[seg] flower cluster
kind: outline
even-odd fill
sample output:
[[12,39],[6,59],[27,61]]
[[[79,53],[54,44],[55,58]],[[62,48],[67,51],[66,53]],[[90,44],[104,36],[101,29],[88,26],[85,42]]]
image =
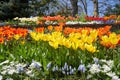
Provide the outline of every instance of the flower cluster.
[[[35,24],[40,25],[38,24],[43,25],[45,25],[43,24],[48,25],[59,25],[60,22],[62,22],[67,25],[82,24],[111,24],[115,23],[119,24],[119,18],[120,20],[119,16],[113,15],[101,17],[97,17],[87,16],[78,16],[74,17],[70,16],[66,17],[64,16],[59,15],[55,16],[47,16],[39,17],[41,16],[32,17],[32,16],[29,18],[24,18],[26,17],[20,18],[16,17],[12,20],[15,20],[11,23],[9,24],[14,24],[12,23],[19,25],[30,25]],[[8,23],[11,21],[7,22]]]
[[9,40],[13,39],[13,38],[17,40],[21,37],[25,38],[27,36],[28,32],[28,30],[26,29],[19,28],[15,29],[17,28],[12,28],[9,26],[4,26],[6,27],[1,27],[0,30],[0,43],[4,43],[4,40],[8,41]]
[[113,33],[109,34],[109,36],[105,35],[101,37],[102,41],[101,39],[101,44],[107,47],[113,48],[117,45],[119,40],[120,40],[120,37],[115,34],[116,33]]
[[[88,79],[91,79],[92,77],[95,77],[97,73],[97,77],[98,75],[105,74],[105,76],[110,77],[108,79],[112,79],[112,80],[120,80],[120,78],[116,74],[115,72],[112,71],[114,65],[114,61],[113,60],[103,60],[103,59],[99,60],[97,58],[94,58],[94,63],[87,66],[89,67],[89,72],[91,73],[89,74]],[[103,76],[104,76],[104,75]]]
[[[41,65],[40,63],[33,60],[31,64],[27,64],[11,61],[13,62],[11,62],[7,60],[1,63],[0,62],[0,66],[2,66],[2,68],[0,70],[0,77],[1,75],[0,79],[5,79],[7,75],[7,78],[11,78],[11,79],[15,77],[12,75],[18,76],[19,79],[22,74],[23,78],[22,79],[26,78],[26,76],[29,76],[31,80],[32,79],[37,77],[41,77],[36,75],[40,74],[38,75],[42,74],[40,73],[45,74],[47,72],[51,72],[51,78],[53,73],[53,75],[58,75],[56,76],[57,77],[53,76],[55,78],[59,77],[59,79],[61,75],[64,76],[71,76],[76,75],[76,74],[81,76],[82,78],[83,76],[84,75],[80,75],[85,73],[84,78],[85,79],[99,79],[99,78],[103,79],[103,76],[105,76],[104,80],[105,79],[120,80],[120,79],[115,72],[112,71],[112,70],[114,67],[114,61],[112,60],[107,60],[101,59],[99,60],[98,58],[94,58],[94,62],[87,65],[83,63],[80,63],[78,67],[76,67],[69,65],[66,61],[65,64],[63,66],[59,66],[56,64],[51,63],[53,62],[49,62],[46,67],[48,68],[43,68],[44,65]],[[44,75],[43,76],[44,78]]]
[[83,50],[87,49],[89,51],[93,53],[97,51],[95,46],[93,44],[94,41],[95,43],[97,35],[98,32],[95,30],[91,31],[90,34],[86,34],[88,33],[87,30],[82,30],[82,31],[81,35],[80,33],[72,33],[68,35],[70,36],[65,37],[64,34],[63,36],[61,32],[52,32],[51,34],[47,33],[49,34],[40,33],[32,32],[30,34],[33,39],[37,41],[41,40],[44,41],[48,41],[49,45],[55,48],[55,49],[58,48],[59,45],[64,46],[68,48],[71,48],[72,47],[75,51],[78,47],[79,48]]
[[37,17],[32,17],[32,16],[29,18],[25,18],[27,17],[20,18],[16,17],[12,20],[18,21],[17,25],[18,24],[22,24],[23,25],[27,24],[27,25],[31,23],[37,23],[39,17],[35,16]]

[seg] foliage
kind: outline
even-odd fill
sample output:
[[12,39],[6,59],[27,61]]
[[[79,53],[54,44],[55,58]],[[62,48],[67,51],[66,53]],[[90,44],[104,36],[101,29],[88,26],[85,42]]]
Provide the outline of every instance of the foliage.
[[120,4],[116,4],[115,6],[116,7],[112,9],[111,7],[108,7],[105,14],[107,16],[112,14],[119,15],[120,15]]
[[[27,18],[30,14],[30,13],[27,8],[29,7],[27,5],[29,4],[25,3],[20,3],[16,1],[17,2],[11,1],[7,2],[0,2],[0,14],[1,20],[10,19],[11,19],[15,17],[22,17],[27,16]],[[23,4],[24,4],[24,5],[23,6]]]
[[34,0],[33,2],[33,0],[28,2],[29,1],[25,2],[27,1],[24,1],[20,0],[22,1],[16,0],[9,0],[9,2],[3,1],[0,2],[0,14],[1,20],[5,20],[14,18],[15,17],[26,17],[40,15],[38,16],[45,15],[54,15],[55,9],[56,8],[58,7],[55,7],[57,4],[56,0],[51,0],[53,1],[49,0],[45,0],[39,1]]

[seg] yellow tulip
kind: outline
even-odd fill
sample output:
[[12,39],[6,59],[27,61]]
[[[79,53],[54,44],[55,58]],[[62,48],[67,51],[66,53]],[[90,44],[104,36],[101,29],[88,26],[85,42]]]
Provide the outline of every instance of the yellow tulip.
[[112,38],[116,38],[117,37],[116,32],[115,34],[114,32],[110,34],[109,37]]
[[118,43],[119,39],[115,38],[116,39],[110,39],[110,42],[115,45]]
[[101,39],[105,42],[107,42],[105,43],[109,42],[109,40],[108,36],[105,35],[104,37],[103,35]]
[[49,44],[51,46],[56,49],[58,48],[58,44],[59,43],[50,41]]
[[96,30],[92,30],[91,32],[90,30],[90,35],[89,36],[94,40],[96,40],[98,35],[98,31]]
[[36,32],[30,32],[30,35],[32,38],[36,36]]
[[14,38],[17,40],[21,37],[21,36],[17,34],[13,36],[15,37]]
[[82,42],[79,44],[79,48],[82,50],[86,49],[85,48],[84,43]]
[[89,44],[91,44],[92,43],[94,39],[90,36],[88,36],[87,39],[86,43],[87,42]]
[[96,52],[96,47],[95,47],[91,44],[85,44],[85,47],[88,51],[93,53]]
[[87,35],[88,31],[86,30],[82,30],[82,35]]
[[25,44],[25,43],[24,39],[22,42],[21,40],[21,44]]
[[87,36],[83,34],[81,37],[82,42],[87,42]]
[[70,41],[66,39],[64,43],[63,41],[63,45],[68,48],[72,47],[71,46],[71,42]]
[[71,46],[74,50],[78,50],[77,49],[79,45],[74,43],[73,41],[71,44]]

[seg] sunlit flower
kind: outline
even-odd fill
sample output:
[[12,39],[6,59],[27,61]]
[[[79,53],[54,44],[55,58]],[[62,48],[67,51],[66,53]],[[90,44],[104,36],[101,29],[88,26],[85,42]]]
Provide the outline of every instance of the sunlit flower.
[[15,37],[14,38],[17,40],[21,37],[21,36],[17,34],[13,36]]
[[45,28],[43,27],[39,28],[36,28],[35,31],[38,32],[44,32]]
[[51,46],[56,49],[58,48],[58,44],[59,43],[50,41],[49,44]]
[[14,69],[10,69],[8,72],[8,74],[12,75],[17,71]]
[[88,51],[93,53],[97,51],[96,48],[96,47],[91,44],[89,45],[90,44],[85,44],[85,47]]
[[106,72],[105,73],[111,70],[111,68],[106,65],[103,65],[102,68],[103,68],[102,72]]
[[93,74],[101,72],[100,71],[99,65],[95,64],[94,64],[90,67],[90,72]]
[[9,63],[9,60],[7,60],[2,62],[1,61],[0,66],[5,64]]
[[108,37],[107,35],[102,36],[102,38],[100,39],[102,39],[100,43],[104,46],[107,47],[114,48],[118,43],[119,39],[115,33],[110,33]]
[[52,31],[53,30],[53,26],[48,26],[48,30]]

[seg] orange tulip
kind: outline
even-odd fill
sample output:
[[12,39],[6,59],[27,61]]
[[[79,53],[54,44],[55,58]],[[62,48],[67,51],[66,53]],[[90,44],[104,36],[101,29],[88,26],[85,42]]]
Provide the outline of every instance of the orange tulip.
[[53,30],[53,26],[49,25],[51,26],[46,27],[48,28],[48,30],[52,31]]
[[37,32],[41,32],[39,33],[44,32],[45,28],[43,27],[39,27],[41,28],[36,28],[35,31]]
[[62,31],[63,27],[61,26],[55,26],[54,29],[56,31]]

